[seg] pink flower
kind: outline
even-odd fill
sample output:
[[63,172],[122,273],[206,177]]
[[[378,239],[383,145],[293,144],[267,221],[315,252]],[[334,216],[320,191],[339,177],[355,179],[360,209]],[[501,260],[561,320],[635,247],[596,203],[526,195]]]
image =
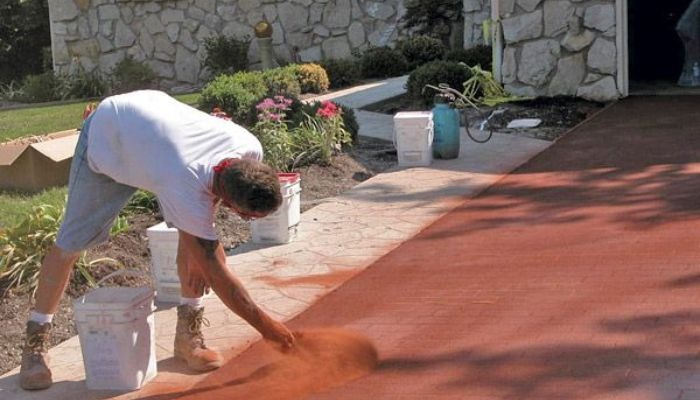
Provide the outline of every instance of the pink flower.
[[338,106],[334,103],[330,101],[325,101],[321,103],[321,108],[318,109],[316,115],[320,117],[329,119],[334,117],[338,115],[339,111]]

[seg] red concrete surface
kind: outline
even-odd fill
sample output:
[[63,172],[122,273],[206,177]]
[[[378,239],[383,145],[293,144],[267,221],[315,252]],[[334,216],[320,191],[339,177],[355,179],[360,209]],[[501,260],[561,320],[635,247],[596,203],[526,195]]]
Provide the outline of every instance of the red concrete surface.
[[[700,212],[700,97],[648,97],[626,99],[599,114],[475,199],[466,202],[355,277],[291,322],[295,330],[318,326],[337,326],[359,331],[374,341],[381,361],[374,373],[311,396],[315,399],[683,399],[700,399]],[[281,358],[262,345],[257,345],[191,390],[177,395],[152,396],[148,399],[241,399],[240,385],[253,380]],[[271,393],[252,393],[249,398],[275,398],[278,388]]]

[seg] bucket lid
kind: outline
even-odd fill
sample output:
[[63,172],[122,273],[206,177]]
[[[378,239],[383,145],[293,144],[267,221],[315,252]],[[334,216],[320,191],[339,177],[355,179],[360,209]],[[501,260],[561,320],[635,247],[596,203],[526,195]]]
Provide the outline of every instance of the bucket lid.
[[300,173],[295,172],[291,173],[277,173],[280,184],[284,185],[288,185],[297,183],[300,179]]
[[154,297],[155,294],[153,289],[149,287],[99,287],[89,292],[83,296],[74,301],[74,310],[123,310],[132,309],[137,305]]

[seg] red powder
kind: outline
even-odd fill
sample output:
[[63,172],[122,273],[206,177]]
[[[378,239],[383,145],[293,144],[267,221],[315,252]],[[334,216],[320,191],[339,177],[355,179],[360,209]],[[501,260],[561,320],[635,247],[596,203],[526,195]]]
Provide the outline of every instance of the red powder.
[[[207,381],[197,385],[183,393],[157,395],[148,399],[229,400],[240,399],[292,400],[299,399],[341,385],[358,378],[372,371],[378,363],[378,354],[371,340],[358,333],[336,328],[320,328],[296,333],[297,343],[293,350],[283,355],[276,361],[259,368],[246,376],[241,377],[235,358],[211,375]],[[212,385],[211,381],[218,381],[219,384]]]
[[285,287],[301,285],[320,285],[326,287],[330,287],[344,282],[356,274],[359,271],[353,270],[338,270],[323,274],[303,276],[285,279],[267,275],[254,278],[270,285],[278,287]]

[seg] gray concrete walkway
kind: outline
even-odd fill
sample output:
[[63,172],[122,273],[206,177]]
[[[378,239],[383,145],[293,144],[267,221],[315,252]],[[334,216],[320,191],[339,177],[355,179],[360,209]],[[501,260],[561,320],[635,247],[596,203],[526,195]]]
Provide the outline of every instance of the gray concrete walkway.
[[[282,320],[288,320],[304,311],[312,304],[381,257],[463,202],[465,197],[473,197],[511,171],[547,147],[550,142],[496,133],[490,142],[481,145],[471,142],[463,135],[460,157],[453,160],[436,160],[430,167],[396,168],[367,180],[346,193],[326,201],[302,214],[297,237],[289,244],[267,247],[250,244],[242,245],[226,261],[242,280],[255,300],[273,315]],[[55,383],[48,391],[26,392],[17,388],[17,369],[0,377],[0,398],[21,400],[40,399],[62,400],[115,398],[133,399],[145,396],[156,386],[161,393],[164,389],[195,385],[204,375],[190,375],[171,357],[176,317],[175,308],[169,308],[156,311],[156,335],[159,375],[142,390],[128,393],[88,391],[85,385],[85,377],[78,337],[73,338],[50,350]],[[206,300],[206,316],[211,323],[204,333],[210,346],[225,351],[227,359],[234,357],[259,339],[259,335],[228,309],[214,296]],[[403,88],[404,77],[323,96],[319,100],[332,99],[355,108],[400,94]],[[392,117],[378,117],[372,113],[358,112],[361,135],[391,140]],[[273,285],[274,281],[296,279],[307,283],[291,286]]]

